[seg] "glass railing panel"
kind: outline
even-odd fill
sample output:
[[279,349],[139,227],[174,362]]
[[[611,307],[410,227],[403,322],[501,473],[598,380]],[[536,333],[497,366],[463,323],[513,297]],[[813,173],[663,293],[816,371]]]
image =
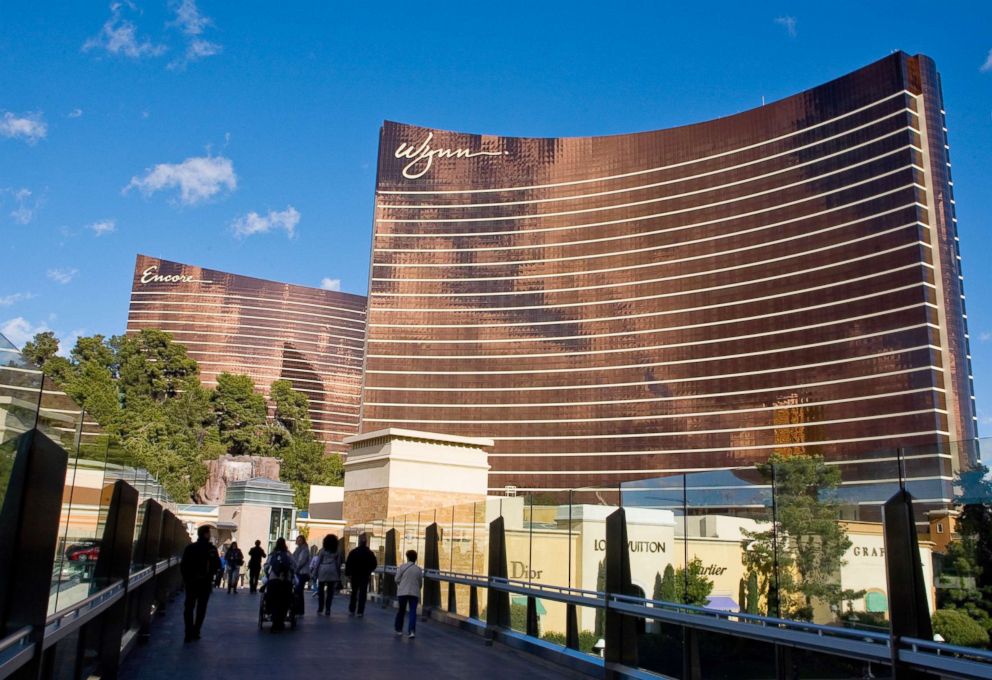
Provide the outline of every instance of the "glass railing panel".
[[[519,495],[501,498],[501,514],[504,524],[506,547],[507,575],[509,579],[530,584],[536,570],[533,566],[532,542],[532,495]],[[527,610],[527,596],[510,593],[510,604],[511,628],[519,632],[526,632]]]
[[[574,551],[570,578],[574,588],[601,593],[605,591],[606,575],[606,518],[620,507],[621,497],[618,487],[600,488],[589,487],[574,490],[562,521],[569,528],[570,544]],[[580,608],[576,615],[580,637],[593,638],[598,642],[604,638],[605,616],[602,609]]]
[[106,480],[106,448],[101,452],[92,450],[88,452],[89,458],[80,458],[78,448],[70,452],[60,519],[59,541],[48,609],[53,612],[71,605],[89,596],[99,584],[94,581],[94,571],[100,552],[100,545],[113,488]]
[[[759,474],[772,482],[775,538],[778,546],[778,610],[780,617],[822,624],[878,630],[888,629],[888,595],[882,506],[899,488],[899,456],[897,451],[878,451],[870,454],[860,454],[849,462],[829,463],[814,453],[781,456],[758,468]],[[873,481],[841,485],[847,479]],[[932,582],[932,567],[927,567],[928,580]]]
[[16,347],[0,334],[0,446],[13,440],[32,428],[36,422],[43,379],[41,371],[33,364],[23,357]]
[[[536,493],[530,497],[530,520],[531,550],[529,579],[532,584],[568,588],[572,585],[578,551],[573,543],[570,521],[569,492]],[[541,637],[548,640],[563,643],[566,630],[567,606],[563,603],[544,598],[537,598],[536,605]]]
[[962,464],[952,472],[952,501],[949,507],[931,509],[925,518],[925,532],[919,533],[921,563],[926,564],[928,548],[932,558],[936,599],[932,621],[935,634],[948,643],[968,647],[987,647],[992,636],[992,476],[985,462],[992,457],[992,440],[975,440],[950,447],[949,453],[955,465]]

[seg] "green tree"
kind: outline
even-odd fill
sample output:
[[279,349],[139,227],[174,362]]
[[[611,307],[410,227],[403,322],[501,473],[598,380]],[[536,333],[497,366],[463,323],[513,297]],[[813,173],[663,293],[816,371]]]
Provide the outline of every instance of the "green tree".
[[147,398],[159,402],[176,397],[181,392],[199,383],[198,367],[195,361],[188,356],[185,346],[174,342],[170,334],[160,330],[144,329],[135,334],[124,336],[115,336],[109,343],[109,347],[116,352],[116,367],[121,390],[125,400],[137,398]]
[[758,615],[759,607],[759,593],[757,572],[752,571],[748,573],[746,590],[747,598],[745,610],[747,614]]
[[653,599],[669,602],[677,602],[678,595],[675,582],[676,578],[675,570],[671,564],[665,566],[663,577],[661,577],[657,596]]
[[947,643],[960,646],[979,647],[983,648],[989,645],[989,634],[981,625],[964,613],[953,609],[941,609],[934,613],[932,620],[934,632],[942,636]]
[[278,380],[271,385],[270,396],[274,405],[274,421],[270,429],[272,444],[276,447],[273,454],[281,458],[280,473],[281,480],[292,484],[296,506],[300,509],[307,509],[309,502],[309,488],[311,484],[336,486],[343,484],[343,467],[340,457],[335,454],[326,454],[322,443],[317,440],[313,433],[309,416],[309,403],[306,395],[294,389],[288,380]]
[[[597,639],[602,638],[605,630],[605,619],[603,609],[596,608],[595,612],[594,627],[594,634]],[[606,583],[605,560],[598,562],[596,588],[597,592],[601,592],[605,591]]]
[[264,397],[256,392],[251,378],[245,375],[238,375],[224,372],[218,375],[216,387],[211,396],[211,400],[221,441],[231,455],[264,455],[268,447],[269,433],[266,420],[267,410]]
[[[845,595],[839,584],[838,575],[843,562],[843,556],[851,544],[845,528],[839,521],[839,504],[836,499],[836,490],[841,481],[839,468],[825,464],[821,456],[773,454],[758,470],[773,484],[776,506],[773,530],[761,532],[744,532],[744,559],[747,566],[765,577],[766,585],[773,586],[775,582],[771,570],[777,557],[779,593],[769,587],[769,609],[778,602],[782,607],[783,613],[798,619],[812,619],[814,599],[826,602],[839,610]],[[790,573],[794,568],[797,579],[793,580]]]
[[693,605],[706,605],[714,583],[704,575],[704,565],[700,558],[694,556],[685,569],[681,567],[675,570],[674,578],[675,592],[675,597],[673,601]]
[[48,361],[56,357],[59,350],[59,342],[53,331],[45,331],[36,334],[33,339],[25,343],[21,351],[22,355],[37,366],[38,368],[43,369]]

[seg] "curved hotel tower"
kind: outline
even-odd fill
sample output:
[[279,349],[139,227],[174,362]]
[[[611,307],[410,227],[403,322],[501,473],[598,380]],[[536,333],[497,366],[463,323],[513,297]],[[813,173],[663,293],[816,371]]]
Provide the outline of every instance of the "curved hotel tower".
[[[841,465],[845,483],[893,477],[891,461],[883,471],[870,451],[967,440],[976,435],[963,297],[939,77],[930,58],[897,53],[847,76],[759,109],[681,128],[606,137],[534,139],[456,133],[389,122],[381,129],[361,421],[363,432],[391,426],[492,438],[490,489],[565,489],[706,468],[730,468],[760,461],[775,451],[819,453]],[[920,456],[938,467],[906,467],[908,474],[945,481],[969,455],[930,450]]]
[[217,375],[222,372],[249,374],[260,391],[267,394],[272,382],[285,378],[309,398],[310,416],[315,434],[325,443],[325,450],[344,453],[343,438],[357,433],[366,302],[363,296],[274,282],[138,255],[134,273],[127,330],[129,334],[144,329],[159,329],[169,332],[199,364],[201,379],[205,386],[215,387]]

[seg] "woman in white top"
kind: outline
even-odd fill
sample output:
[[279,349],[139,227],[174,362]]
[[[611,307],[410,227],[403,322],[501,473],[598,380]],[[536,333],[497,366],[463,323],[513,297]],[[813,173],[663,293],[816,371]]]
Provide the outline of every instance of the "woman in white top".
[[416,563],[418,555],[415,550],[407,550],[406,555],[408,561],[397,569],[396,574],[397,595],[399,600],[399,608],[395,621],[395,635],[402,635],[403,620],[409,607],[408,626],[408,638],[415,638],[416,613],[423,581],[423,571]]

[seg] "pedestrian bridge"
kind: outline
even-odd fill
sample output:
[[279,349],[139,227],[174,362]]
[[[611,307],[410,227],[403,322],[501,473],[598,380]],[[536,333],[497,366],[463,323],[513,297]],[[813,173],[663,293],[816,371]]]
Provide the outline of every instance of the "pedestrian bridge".
[[315,614],[317,600],[307,597],[305,617],[300,618],[296,629],[272,634],[268,623],[261,630],[258,625],[258,595],[249,594],[246,588],[234,595],[218,588],[211,597],[201,640],[184,644],[181,600],[169,605],[155,623],[152,638],[129,654],[120,667],[120,677],[147,680],[242,678],[454,678],[478,680],[502,680],[508,678],[551,680],[574,677],[571,672],[502,645],[486,645],[485,638],[465,634],[454,627],[431,622],[419,623],[415,640],[393,635],[393,611],[370,601],[363,618],[348,617],[346,598],[337,597],[330,617]]

